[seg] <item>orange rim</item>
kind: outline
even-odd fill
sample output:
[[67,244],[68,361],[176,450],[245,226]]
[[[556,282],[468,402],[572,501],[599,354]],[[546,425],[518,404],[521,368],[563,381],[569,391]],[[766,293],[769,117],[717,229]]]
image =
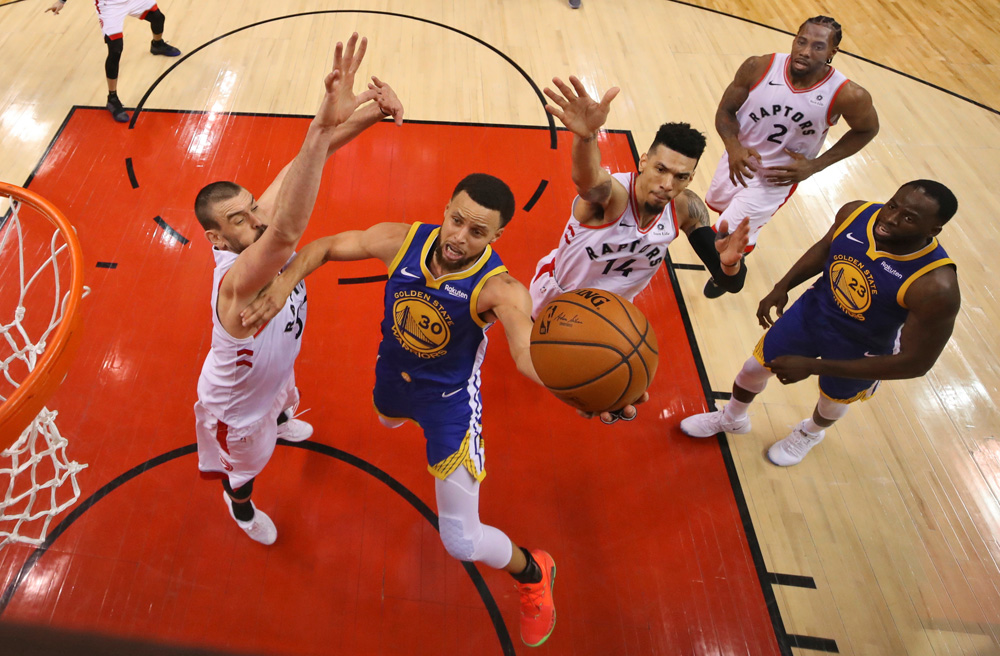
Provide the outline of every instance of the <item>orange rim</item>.
[[83,294],[83,254],[77,235],[65,215],[50,202],[32,191],[0,181],[0,195],[13,197],[41,213],[60,231],[68,246],[71,260],[71,273],[68,297],[62,320],[52,336],[45,351],[34,368],[20,385],[0,407],[0,449],[5,449],[14,442],[37,415],[65,377],[78,345],[80,336],[80,322],[79,309]]

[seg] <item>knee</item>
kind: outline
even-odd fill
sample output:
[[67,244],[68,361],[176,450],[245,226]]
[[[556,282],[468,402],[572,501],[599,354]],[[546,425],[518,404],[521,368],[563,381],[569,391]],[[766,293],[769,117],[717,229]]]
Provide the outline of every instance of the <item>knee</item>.
[[839,420],[848,412],[849,405],[845,403],[840,403],[830,399],[825,396],[821,395],[817,404],[816,409],[817,414],[822,418],[832,422]]
[[149,12],[143,18],[150,23],[153,34],[162,34],[163,32],[165,21],[165,15],[157,8]]
[[[442,542],[447,552],[454,558],[461,561],[475,561],[478,541],[465,536],[468,528],[462,519],[456,517],[442,516],[439,519],[439,531]],[[480,531],[469,531],[475,536]]]
[[119,71],[119,65],[123,48],[123,39],[119,38],[113,39],[105,36],[105,40],[108,49],[108,53],[105,64],[106,76],[109,79],[117,79]]
[[744,363],[743,367],[737,375],[734,383],[739,387],[755,394],[758,394],[764,390],[770,377],[774,375],[770,371],[757,361],[755,357],[752,356]]

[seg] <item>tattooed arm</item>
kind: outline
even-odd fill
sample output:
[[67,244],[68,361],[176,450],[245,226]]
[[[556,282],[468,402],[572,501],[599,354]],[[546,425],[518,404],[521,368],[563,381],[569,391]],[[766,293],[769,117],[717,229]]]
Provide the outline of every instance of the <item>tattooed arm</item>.
[[712,229],[707,208],[702,200],[693,192],[687,189],[675,199],[678,226],[687,234],[690,243],[719,286],[734,293],[742,289],[746,273],[746,267],[742,257],[748,242],[749,227],[747,218],[731,233],[725,219],[719,223],[717,232]]

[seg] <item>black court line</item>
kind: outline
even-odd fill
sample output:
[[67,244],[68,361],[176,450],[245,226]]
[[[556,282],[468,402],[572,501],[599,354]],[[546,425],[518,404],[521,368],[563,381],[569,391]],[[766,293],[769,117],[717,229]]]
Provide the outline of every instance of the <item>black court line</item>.
[[523,212],[530,212],[545,190],[548,184],[548,180],[542,179],[532,196],[523,208]]
[[[87,511],[119,487],[158,466],[198,451],[196,444],[189,444],[157,456],[123,473],[99,489],[78,505],[62,520],[52,530],[41,545],[32,552],[17,574],[4,590],[0,600],[0,617],[37,562],[65,531]],[[278,445],[310,451],[339,460],[360,470],[381,482],[399,495],[425,518],[438,531],[438,517],[420,498],[385,471],[358,457],[334,447],[314,442],[292,443],[279,439]],[[504,656],[515,656],[514,646],[496,602],[478,569],[472,563],[462,562],[463,566],[480,596],[493,624]]]
[[706,267],[702,264],[695,264],[675,263],[670,264],[674,269],[681,270],[686,270],[705,271]]
[[[862,56],[840,49],[838,53],[857,59],[902,76],[945,93],[954,97],[970,103],[995,114],[1000,114],[1000,111],[980,102],[923,79]],[[794,37],[796,34],[789,31],[719,10],[679,0],[669,0],[673,3],[723,16]]]
[[113,269],[117,269],[118,264],[114,262],[97,262],[96,264],[97,268]]
[[341,10],[323,10],[303,12],[270,18],[237,28],[212,39],[183,55],[152,83],[136,106],[129,124],[129,129],[133,129],[147,99],[163,79],[190,57],[207,47],[225,38],[246,30],[273,22],[294,18],[330,14],[361,14],[392,17],[415,21],[435,26],[463,36],[485,47],[500,57],[518,72],[527,82],[540,103],[550,131],[550,149],[557,149],[557,139],[554,118],[543,110],[547,102],[539,87],[520,65],[509,56],[491,44],[460,29],[438,22],[415,16],[393,12],[350,9]]
[[777,573],[768,572],[768,576],[772,584],[811,589],[817,589],[815,581],[812,577],[807,576]]
[[383,282],[388,280],[388,274],[382,274],[380,275],[350,278],[338,278],[338,284],[342,285],[361,284]]
[[723,400],[727,401],[731,399],[731,392],[723,391],[717,391],[713,390],[709,392],[709,397],[714,400]]
[[[773,589],[768,578],[768,573],[746,500],[729,446],[724,433],[717,435],[718,442],[746,538],[768,614],[771,621],[777,645],[782,656],[793,656],[791,649],[792,645],[784,625]],[[665,270],[676,298],[687,338],[706,399],[709,399],[710,388],[704,363],[671,257],[668,247],[664,256]],[[631,134],[627,136],[637,167],[639,155]]]
[[128,157],[125,161],[127,175],[128,175],[130,183],[133,189],[138,188],[139,184],[135,175],[132,158]]
[[158,226],[164,230],[166,234],[178,241],[183,245],[187,245],[190,241],[180,233],[167,224],[160,216],[155,216],[154,220]]
[[835,640],[794,634],[789,634],[787,636],[793,647],[831,653],[840,653]]

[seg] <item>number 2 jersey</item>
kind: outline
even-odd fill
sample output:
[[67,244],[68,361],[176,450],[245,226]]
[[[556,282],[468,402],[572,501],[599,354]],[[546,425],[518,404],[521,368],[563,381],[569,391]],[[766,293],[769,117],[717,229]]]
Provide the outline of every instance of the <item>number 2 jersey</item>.
[[557,247],[539,261],[530,288],[533,304],[533,315],[537,316],[541,309],[560,294],[582,288],[591,287],[616,293],[631,301],[649,282],[664,258],[668,245],[679,235],[673,199],[646,229],[639,226],[640,209],[635,193],[636,172],[628,173],[615,173],[611,176],[628,190],[628,205],[620,216],[602,225],[593,227],[582,225],[571,213]]
[[233,428],[243,428],[257,421],[270,411],[275,399],[282,391],[293,372],[294,364],[299,352],[306,318],[306,291],[304,281],[300,282],[286,301],[280,312],[254,335],[246,338],[235,338],[226,331],[218,317],[218,294],[223,279],[237,259],[238,253],[213,249],[216,263],[211,301],[213,326],[212,345],[203,365],[197,387],[199,401],[213,417]]
[[830,127],[839,120],[839,116],[832,114],[833,103],[849,79],[831,66],[825,77],[811,87],[804,89],[793,88],[788,72],[789,54],[773,54],[767,72],[751,89],[747,99],[737,112],[740,144],[758,150],[764,167],[772,167],[790,163],[793,158],[783,151],[788,149],[811,159],[818,155]]
[[433,390],[452,390],[472,385],[478,393],[479,369],[485,356],[487,344],[486,330],[492,325],[483,321],[476,310],[479,295],[487,280],[508,270],[489,245],[478,260],[465,270],[435,278],[426,265],[440,233],[440,227],[417,222],[412,225],[403,244],[389,266],[389,276],[385,289],[385,314],[381,325],[382,337],[376,369],[377,375],[393,375]]
[[882,204],[865,203],[848,217],[836,230],[822,277],[803,296],[803,300],[814,304],[809,316],[830,332],[865,347],[870,355],[885,355],[893,353],[896,349],[899,332],[908,314],[905,295],[910,286],[920,277],[937,268],[954,264],[936,238],[916,252],[904,255],[892,254],[877,250],[873,229]]

